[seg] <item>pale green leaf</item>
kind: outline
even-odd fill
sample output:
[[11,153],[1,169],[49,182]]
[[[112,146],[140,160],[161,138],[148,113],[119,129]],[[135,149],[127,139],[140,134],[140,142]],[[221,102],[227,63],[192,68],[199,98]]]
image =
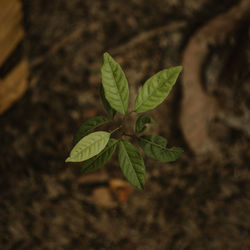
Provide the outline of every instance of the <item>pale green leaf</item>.
[[108,142],[104,149],[98,154],[95,156],[83,162],[82,168],[82,172],[87,173],[94,171],[100,168],[110,159],[116,148],[118,140],[111,138]]
[[82,138],[73,148],[70,153],[70,155],[66,160],[66,162],[79,162],[87,160],[101,152],[104,148],[108,142],[110,137],[110,133],[103,131],[99,131],[90,134]]
[[125,140],[121,140],[120,142],[118,156],[121,169],[124,175],[130,183],[139,189],[144,189],[145,177],[145,167],[144,162],[142,157],[135,146],[132,145],[129,141]]
[[151,158],[158,161],[163,162],[172,162],[177,160],[181,155],[183,151],[182,149],[178,147],[166,148],[167,143],[166,139],[160,136],[156,135],[144,135],[138,138],[138,139],[140,147],[141,147],[146,155]]
[[129,92],[128,83],[125,75],[119,64],[106,52],[105,54],[104,52],[104,62],[102,68],[101,67],[102,83],[103,87],[105,96],[111,107],[122,114],[126,114],[125,113],[128,107],[129,99]]
[[101,85],[100,93],[103,105],[105,109],[110,115],[113,119],[115,115],[116,114],[116,110],[111,107],[106,98],[104,92],[103,86]]
[[149,124],[153,125],[155,124],[155,120],[149,115],[143,115],[139,116],[136,122],[136,133],[140,133],[144,131],[146,128],[146,126],[144,125]]
[[97,127],[110,121],[111,120],[104,116],[95,116],[97,117],[93,117],[87,120],[80,126],[75,135],[73,141],[73,145],[74,145],[78,142],[84,137],[90,133]]
[[176,67],[174,67],[167,69],[163,70],[157,73],[148,79],[143,86],[138,95],[136,99],[135,106],[135,112],[140,113],[148,111],[153,109],[163,102],[164,100],[168,95],[176,81],[182,69],[181,65]]

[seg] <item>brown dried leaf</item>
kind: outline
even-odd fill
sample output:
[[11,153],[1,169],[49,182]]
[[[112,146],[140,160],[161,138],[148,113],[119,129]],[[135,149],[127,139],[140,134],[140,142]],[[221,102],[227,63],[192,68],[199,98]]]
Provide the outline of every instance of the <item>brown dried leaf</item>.
[[106,187],[99,187],[101,188],[96,188],[93,192],[92,199],[93,199],[95,204],[101,206],[107,207],[108,208],[112,208],[116,206],[117,204],[113,199],[111,195],[110,190]]
[[22,27],[21,22],[23,16],[20,1],[16,0],[8,0],[10,1],[5,1],[0,3],[1,7],[0,14],[0,66],[5,61],[23,37],[24,36],[24,32]]
[[132,186],[127,182],[120,179],[111,179],[109,182],[110,189],[114,192],[117,198],[117,199],[120,203],[124,203],[128,201],[129,197],[131,194],[133,190]]
[[28,68],[28,64],[26,60],[24,60],[18,64],[7,76],[4,80],[0,81],[0,114],[1,114],[6,110],[16,101],[20,98],[21,98],[27,88]]

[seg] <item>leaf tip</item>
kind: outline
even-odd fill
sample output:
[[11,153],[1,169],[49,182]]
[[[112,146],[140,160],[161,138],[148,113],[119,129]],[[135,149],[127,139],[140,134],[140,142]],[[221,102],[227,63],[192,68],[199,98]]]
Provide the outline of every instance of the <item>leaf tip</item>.
[[180,150],[180,157],[184,152],[184,151],[181,147]]
[[184,151],[184,149],[180,147],[173,147],[175,148],[181,153],[185,152]]
[[176,69],[179,73],[183,70],[183,66],[180,65],[175,67]]
[[67,162],[71,162],[71,158],[69,157],[64,161]]
[[111,55],[107,52],[106,51],[103,55],[104,60],[109,58],[110,56]]

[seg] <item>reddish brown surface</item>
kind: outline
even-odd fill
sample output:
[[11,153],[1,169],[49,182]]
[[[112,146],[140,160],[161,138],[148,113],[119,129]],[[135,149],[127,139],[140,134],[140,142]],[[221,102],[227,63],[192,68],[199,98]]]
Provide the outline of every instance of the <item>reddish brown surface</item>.
[[201,89],[216,100],[221,113],[208,124],[206,133],[214,146],[209,153],[195,157],[189,140],[184,137],[180,124],[181,116],[181,104],[184,97],[182,75],[168,99],[151,114],[159,124],[150,129],[150,133],[157,133],[167,137],[169,144],[182,146],[186,151],[180,160],[173,164],[161,164],[146,158],[147,178],[145,191],[138,191],[125,184],[115,156],[105,167],[95,173],[84,175],[80,173],[78,164],[66,165],[64,161],[70,151],[73,135],[79,125],[87,118],[97,114],[104,114],[98,92],[100,84],[100,69],[103,51],[109,51],[122,66],[128,78],[133,99],[138,88],[147,78],[161,69],[181,64],[189,40],[196,35],[199,27],[204,27],[213,19],[232,8],[233,1],[192,0],[188,1],[137,0],[121,1],[110,0],[32,1],[24,0],[25,25],[26,29],[25,50],[31,66],[29,88],[24,97],[0,117],[0,159],[1,183],[0,226],[0,249],[121,249],[156,250],[160,249],[211,250],[249,250],[250,216],[249,183],[250,139],[249,126],[250,90],[248,66],[249,49],[247,40],[249,21],[243,18],[228,35],[219,38],[210,46],[201,66]]

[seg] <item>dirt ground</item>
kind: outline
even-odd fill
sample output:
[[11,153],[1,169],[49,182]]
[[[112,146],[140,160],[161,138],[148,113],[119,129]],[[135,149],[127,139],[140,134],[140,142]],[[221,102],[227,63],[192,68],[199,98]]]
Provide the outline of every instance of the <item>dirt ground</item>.
[[[30,63],[29,87],[24,96],[0,117],[0,198],[0,249],[19,249],[153,250],[250,250],[250,89],[249,6],[248,1],[218,0],[120,0],[23,0],[24,20],[26,35],[23,45],[25,55]],[[107,50],[122,66],[127,76],[131,90],[131,99],[135,98],[137,91],[147,78],[162,69],[178,65],[184,65],[184,71],[167,100],[151,113],[157,122],[156,126],[150,129],[149,133],[158,133],[168,139],[169,144],[183,147],[185,152],[177,162],[170,164],[158,163],[145,157],[147,176],[145,190],[139,191],[127,184],[118,166],[117,155],[101,169],[91,174],[81,174],[79,164],[64,164],[72,145],[72,138],[80,124],[89,117],[105,114],[99,94],[102,55]]]

